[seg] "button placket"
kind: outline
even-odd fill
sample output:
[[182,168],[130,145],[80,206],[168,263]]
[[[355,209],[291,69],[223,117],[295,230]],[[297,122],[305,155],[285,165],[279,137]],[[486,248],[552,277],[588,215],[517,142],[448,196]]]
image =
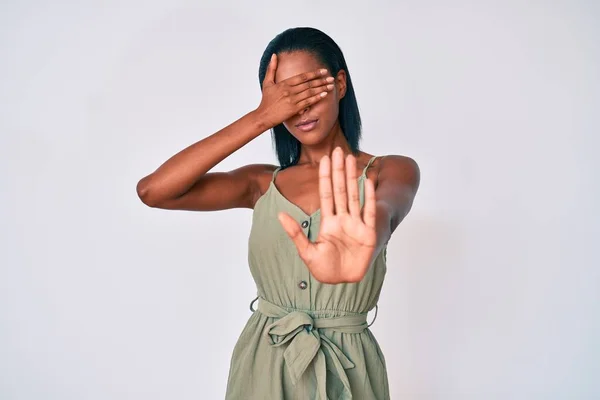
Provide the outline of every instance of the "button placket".
[[[306,308],[311,308],[311,302],[310,295],[311,297],[310,282],[311,280],[309,271],[304,267],[301,273],[296,282],[296,289],[298,292],[299,306]],[[311,230],[312,220],[310,216],[304,216],[304,219],[298,220],[306,237],[310,239],[311,235]]]

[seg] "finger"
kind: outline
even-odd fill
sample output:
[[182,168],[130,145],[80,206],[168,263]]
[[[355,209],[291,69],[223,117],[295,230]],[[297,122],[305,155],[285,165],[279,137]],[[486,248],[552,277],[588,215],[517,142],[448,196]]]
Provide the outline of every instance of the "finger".
[[310,88],[293,96],[292,101],[297,104],[304,100],[313,96],[318,96],[322,93],[326,93],[332,91],[334,87],[333,83],[327,85],[318,87]]
[[328,74],[328,70],[323,68],[324,69],[319,69],[314,71],[306,72],[301,73],[291,77],[281,82],[286,82],[287,85],[293,86],[309,81],[313,79],[323,77]]
[[374,184],[372,180],[367,177],[364,182],[365,196],[365,201],[363,209],[363,220],[366,225],[374,229],[375,229],[376,219],[376,200]]
[[322,99],[327,96],[328,92],[321,92],[321,93],[314,96],[308,98],[297,103],[297,106],[298,110],[301,110],[312,105],[316,103]]
[[330,157],[326,155],[321,158],[319,165],[319,186],[321,217],[323,218],[333,216],[334,209],[331,176]]
[[346,214],[348,213],[347,204],[347,199],[346,180],[343,151],[340,147],[336,147],[333,153],[332,160],[332,179],[335,210],[336,215]]
[[308,238],[304,233],[298,222],[285,212],[279,212],[277,216],[281,224],[286,232],[290,238],[294,243],[297,249],[299,256],[304,259],[309,250],[310,246],[312,245]]
[[266,83],[267,85],[271,85],[275,83],[275,73],[277,66],[277,54],[273,53],[269,62],[263,83],[263,87],[264,87]]
[[353,154],[349,154],[346,158],[346,180],[348,200],[348,207],[350,214],[354,217],[360,218],[360,201],[359,192],[358,179],[356,171],[356,159]]
[[[319,77],[297,85],[289,86],[291,93],[296,94],[301,93],[312,88],[323,88],[334,83],[334,78],[330,76],[327,77]],[[315,94],[317,93],[312,93]]]

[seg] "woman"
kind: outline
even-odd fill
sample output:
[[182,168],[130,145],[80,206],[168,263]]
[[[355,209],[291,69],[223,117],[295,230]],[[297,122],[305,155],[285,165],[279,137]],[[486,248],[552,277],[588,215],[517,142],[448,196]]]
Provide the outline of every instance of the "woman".
[[[226,393],[226,399],[389,399],[388,380],[384,356],[366,321],[367,312],[376,307],[386,270],[386,247],[392,233],[410,210],[419,185],[419,168],[412,158],[396,155],[378,157],[359,151],[361,121],[349,72],[341,50],[329,36],[314,28],[296,28],[284,31],[270,42],[262,57],[259,70],[262,98],[258,107],[223,129],[179,152],[137,184],[138,194],[145,204],[157,208],[206,211],[242,207],[253,209],[248,258],[258,296],[250,305],[252,313],[233,351]],[[215,165],[268,129],[272,129],[279,165],[250,164],[228,172],[208,172]]]

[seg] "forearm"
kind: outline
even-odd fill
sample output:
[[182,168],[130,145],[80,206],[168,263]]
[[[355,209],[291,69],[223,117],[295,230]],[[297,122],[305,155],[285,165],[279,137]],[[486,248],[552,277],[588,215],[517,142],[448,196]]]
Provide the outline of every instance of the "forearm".
[[384,201],[378,201],[376,207],[376,245],[369,264],[369,268],[383,249],[388,243],[391,237],[392,232],[391,225],[392,211],[389,205]]

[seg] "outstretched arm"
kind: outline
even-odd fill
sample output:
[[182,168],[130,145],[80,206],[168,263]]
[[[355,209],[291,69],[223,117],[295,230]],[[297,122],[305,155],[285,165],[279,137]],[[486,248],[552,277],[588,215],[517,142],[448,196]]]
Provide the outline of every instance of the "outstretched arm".
[[411,209],[420,183],[420,170],[418,164],[412,159],[408,157],[396,155],[388,155],[383,158],[380,165],[375,192],[376,214],[377,248],[372,257],[376,257],[379,252],[387,243],[391,237],[391,235],[406,216]]
[[316,279],[324,283],[354,283],[363,279],[374,259],[389,240],[394,230],[410,210],[419,185],[420,177],[419,169],[415,161],[407,157],[395,156],[386,156],[379,169],[377,188],[369,178],[364,181],[365,196],[363,209],[360,208],[358,183],[356,177],[356,158],[350,154],[344,161],[342,149],[336,148],[333,153],[331,161],[327,155],[320,160],[319,177],[319,187],[321,207],[321,224],[317,240],[313,243],[305,236],[297,221],[284,212],[278,214],[279,219],[290,238],[294,241],[299,255]]

